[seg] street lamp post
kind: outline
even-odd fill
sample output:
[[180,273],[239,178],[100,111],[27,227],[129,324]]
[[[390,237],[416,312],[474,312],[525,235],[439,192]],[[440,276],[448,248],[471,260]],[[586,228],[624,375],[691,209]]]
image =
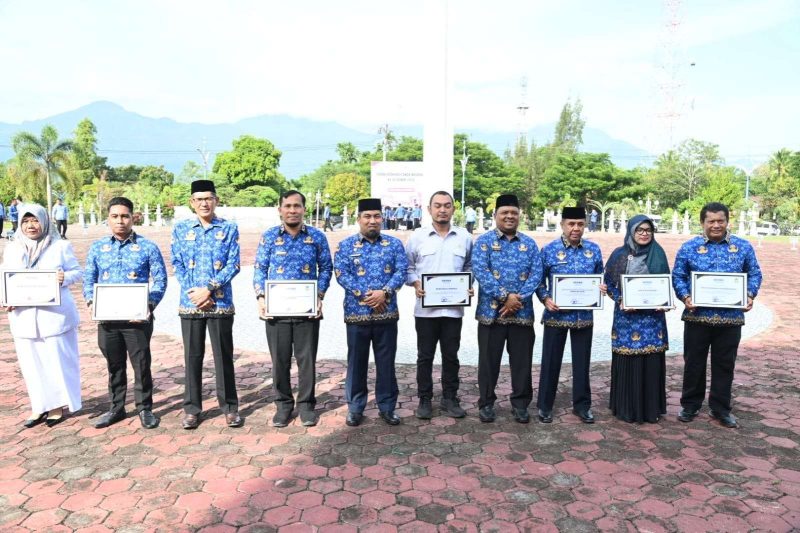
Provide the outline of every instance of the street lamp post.
[[469,157],[466,152],[466,138],[463,145],[463,155],[460,161],[462,170],[461,198],[462,213],[465,212],[465,179],[466,169]]
[[316,192],[315,198],[316,210],[316,226],[318,229],[319,225],[319,210],[321,198],[321,194],[319,188]]

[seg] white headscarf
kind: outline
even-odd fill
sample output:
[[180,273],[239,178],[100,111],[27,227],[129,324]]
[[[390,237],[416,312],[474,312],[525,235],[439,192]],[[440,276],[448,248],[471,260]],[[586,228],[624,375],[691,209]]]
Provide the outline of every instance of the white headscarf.
[[[53,241],[61,239],[55,226],[51,224],[50,218],[45,207],[38,204],[32,203],[25,203],[18,206],[19,225],[17,230],[14,235],[15,242],[19,244],[22,248],[26,265],[26,268],[32,268],[36,263],[42,254]],[[22,229],[22,220],[29,215],[36,217],[41,226],[42,232],[38,239],[34,240],[26,236]]]

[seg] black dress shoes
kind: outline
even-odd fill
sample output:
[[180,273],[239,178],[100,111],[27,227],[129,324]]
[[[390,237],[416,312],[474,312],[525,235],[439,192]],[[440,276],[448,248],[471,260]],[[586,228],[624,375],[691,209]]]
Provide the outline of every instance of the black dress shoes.
[[723,427],[730,428],[739,428],[737,420],[733,415],[729,413],[724,415],[715,411],[711,411],[710,413],[712,417],[718,420]]
[[200,416],[193,414],[185,414],[182,420],[182,425],[183,429],[188,430],[194,430],[199,426],[200,422]]
[[317,425],[318,420],[316,412],[312,409],[301,409],[299,415],[302,426],[307,427],[312,427]]
[[487,405],[479,409],[479,418],[481,422],[488,423],[493,423],[496,419],[496,413],[493,405]]
[[697,410],[691,410],[684,408],[682,408],[677,417],[679,421],[687,423],[693,421],[696,416],[698,415],[699,411]]
[[288,426],[289,423],[292,417],[292,411],[286,411],[278,410],[273,417],[272,422],[272,426],[281,428]]
[[381,411],[379,414],[381,418],[386,424],[394,426],[400,424],[401,420],[393,411]]
[[348,412],[346,419],[346,425],[351,427],[355,427],[360,425],[363,419],[363,414],[354,412]]
[[427,420],[432,418],[432,402],[428,397],[420,399],[418,408],[415,411],[415,416],[419,419]]
[[27,419],[23,422],[23,426],[29,429],[44,422],[47,419],[48,413],[46,412],[38,416],[37,418]]
[[584,410],[580,410],[574,409],[573,413],[580,418],[583,423],[589,424],[593,424],[595,420],[591,409]]
[[243,426],[244,421],[237,411],[232,413],[227,413],[225,416],[227,426],[231,428],[238,428]]
[[126,413],[124,409],[116,411],[111,410],[101,415],[98,419],[94,424],[95,429],[100,429],[108,427],[126,418]]
[[450,417],[457,418],[462,418],[466,416],[466,412],[460,405],[459,399],[455,398],[442,398],[440,403],[440,407],[442,414]]
[[529,413],[527,409],[519,408],[512,408],[513,417],[515,421],[522,424],[526,424],[530,422],[530,418]]
[[552,423],[553,419],[552,411],[545,411],[539,408],[538,413],[538,418],[540,422],[545,423]]
[[155,416],[151,410],[147,409],[141,409],[138,414],[142,427],[146,429],[153,429],[159,427],[160,419],[156,416]]

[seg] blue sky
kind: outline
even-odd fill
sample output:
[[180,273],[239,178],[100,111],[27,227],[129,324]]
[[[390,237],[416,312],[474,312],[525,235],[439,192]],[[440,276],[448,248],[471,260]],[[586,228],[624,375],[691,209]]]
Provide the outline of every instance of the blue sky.
[[[74,1],[0,0],[0,122],[19,122],[66,111],[96,100],[109,100],[144,115],[207,123],[228,122],[259,114],[280,113],[336,121],[370,132],[382,124],[421,123],[424,119],[425,88],[421,80],[427,44],[421,37],[425,12],[422,0],[386,1],[169,1]],[[662,1],[520,1],[450,0],[449,49],[453,118],[457,127],[516,131],[521,77],[527,76],[528,126],[555,121],[566,98],[581,97],[587,124],[657,153],[669,145],[668,129],[662,117],[665,107],[677,111],[672,140],[691,136],[720,144],[723,155],[740,160],[752,155],[754,163],[782,146],[800,150],[800,2],[793,0],[684,0],[674,46],[668,46]],[[672,106],[666,104],[663,88],[678,82]],[[675,78],[664,72],[673,57]]]

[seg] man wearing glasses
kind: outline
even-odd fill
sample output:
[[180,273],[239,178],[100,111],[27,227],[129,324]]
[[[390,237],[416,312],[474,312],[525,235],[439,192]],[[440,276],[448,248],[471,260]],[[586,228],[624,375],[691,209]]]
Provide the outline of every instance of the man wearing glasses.
[[191,205],[198,217],[176,223],[172,233],[172,264],[181,287],[179,310],[184,348],[186,379],[185,385],[183,429],[194,429],[198,427],[202,410],[202,373],[207,329],[210,338],[214,359],[217,399],[229,427],[240,427],[244,423],[239,414],[233,362],[233,341],[232,332],[234,309],[231,281],[240,271],[240,255],[238,226],[215,216],[218,200],[213,182],[209,180],[196,180],[191,185]]

